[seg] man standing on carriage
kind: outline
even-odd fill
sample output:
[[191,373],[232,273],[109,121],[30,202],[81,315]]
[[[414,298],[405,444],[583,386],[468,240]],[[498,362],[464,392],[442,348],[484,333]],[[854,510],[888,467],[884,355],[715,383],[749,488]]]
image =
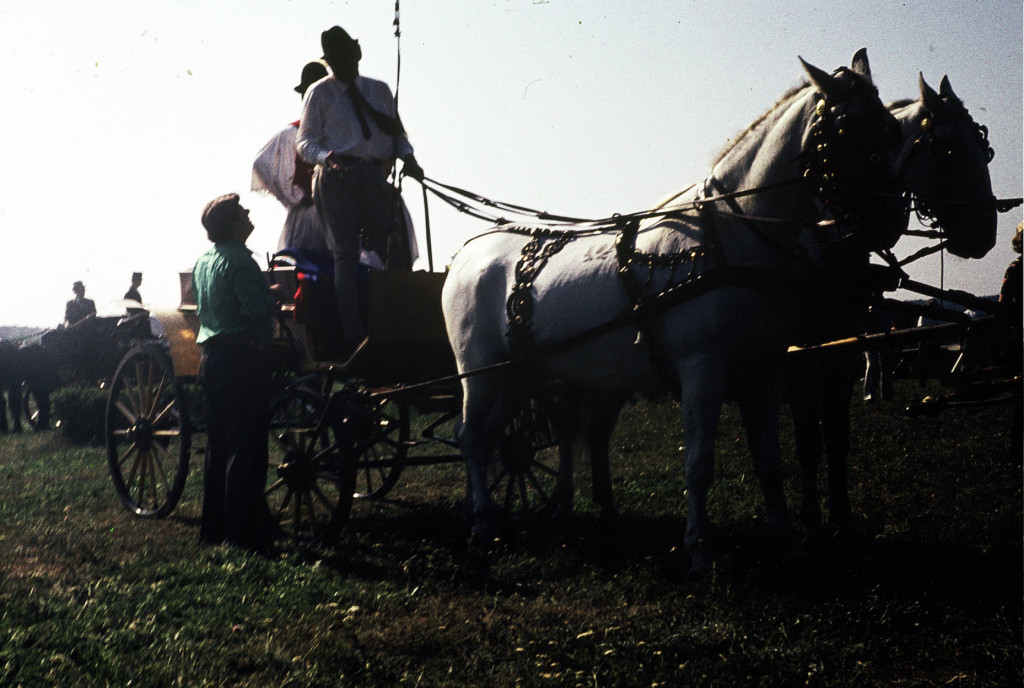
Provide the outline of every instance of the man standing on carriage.
[[360,45],[340,27],[335,26],[321,34],[322,55],[334,74],[311,85],[305,96],[296,147],[301,158],[316,166],[314,176],[314,196],[331,241],[335,273],[335,292],[344,340],[340,354],[346,359],[364,339],[365,331],[358,309],[356,278],[362,236],[391,270],[411,270],[412,258],[400,198],[386,177],[396,158],[404,160],[403,173],[419,180],[424,178],[399,118],[393,94],[384,82],[359,75]]

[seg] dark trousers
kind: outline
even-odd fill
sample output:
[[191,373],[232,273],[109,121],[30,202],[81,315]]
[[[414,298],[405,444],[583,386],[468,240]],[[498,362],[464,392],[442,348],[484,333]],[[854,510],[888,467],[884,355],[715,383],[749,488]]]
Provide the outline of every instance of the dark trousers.
[[356,279],[361,243],[361,232],[366,234],[370,248],[378,254],[390,270],[411,270],[411,263],[407,232],[404,222],[404,215],[396,191],[388,182],[379,166],[368,161],[351,163],[338,170],[325,171],[318,176],[316,194],[323,222],[330,235],[335,270],[334,283],[343,337],[347,340],[361,339],[366,333],[359,312],[356,285]]
[[204,346],[200,375],[206,404],[207,441],[204,470],[203,504],[200,537],[205,541],[213,543],[224,541],[250,549],[259,549],[270,543],[272,523],[263,494],[268,464],[268,414],[271,374],[267,352],[254,346],[227,343]]

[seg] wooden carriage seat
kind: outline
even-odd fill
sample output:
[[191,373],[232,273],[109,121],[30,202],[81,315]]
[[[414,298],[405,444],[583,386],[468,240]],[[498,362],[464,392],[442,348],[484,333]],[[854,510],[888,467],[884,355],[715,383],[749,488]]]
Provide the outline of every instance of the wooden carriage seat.
[[454,358],[447,337],[441,305],[441,293],[446,275],[442,273],[370,271],[367,316],[367,342],[350,360],[343,370],[351,376],[364,378],[371,384],[408,384],[436,379],[456,373]]

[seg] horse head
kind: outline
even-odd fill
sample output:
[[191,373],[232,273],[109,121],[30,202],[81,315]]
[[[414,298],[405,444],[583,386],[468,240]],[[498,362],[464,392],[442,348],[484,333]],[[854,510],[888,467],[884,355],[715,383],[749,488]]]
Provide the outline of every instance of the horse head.
[[892,162],[891,152],[900,140],[899,124],[880,100],[872,80],[866,49],[861,49],[854,56],[850,68],[840,68],[831,75],[799,58],[818,96],[803,153],[804,178],[814,194],[831,216],[851,226],[869,249],[876,250],[890,248],[907,229],[909,215],[903,195],[903,185]]
[[920,98],[910,103],[893,105],[893,110],[903,129],[903,141],[896,164],[907,187],[914,197],[916,210],[922,221],[941,229],[945,236],[945,245],[954,255],[964,258],[981,258],[994,246],[996,239],[997,213],[988,166],[994,154],[988,142],[987,128],[975,122],[944,76],[938,93],[919,75]]

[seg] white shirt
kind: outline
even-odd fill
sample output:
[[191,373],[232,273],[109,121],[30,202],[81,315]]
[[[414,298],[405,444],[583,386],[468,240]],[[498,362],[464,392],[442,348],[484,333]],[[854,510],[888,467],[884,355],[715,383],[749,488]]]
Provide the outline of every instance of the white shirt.
[[251,191],[271,194],[287,208],[288,212],[278,244],[278,249],[295,248],[324,252],[329,250],[326,234],[317,216],[315,207],[310,204],[301,205],[301,201],[311,190],[304,190],[293,183],[296,166],[296,138],[298,127],[295,123],[278,132],[259,152],[253,165]]
[[[396,158],[403,158],[413,153],[413,149],[406,136],[392,137],[381,131],[369,113],[365,113],[365,119],[371,134],[369,139],[365,138],[355,112],[352,96],[346,92],[350,86],[332,76],[328,76],[313,84],[305,94],[296,147],[300,156],[311,164],[324,164],[329,152],[389,162]],[[380,112],[395,118],[397,109],[389,87],[384,82],[359,75],[353,82],[369,105]]]

